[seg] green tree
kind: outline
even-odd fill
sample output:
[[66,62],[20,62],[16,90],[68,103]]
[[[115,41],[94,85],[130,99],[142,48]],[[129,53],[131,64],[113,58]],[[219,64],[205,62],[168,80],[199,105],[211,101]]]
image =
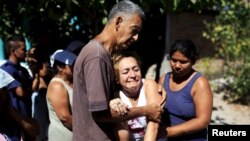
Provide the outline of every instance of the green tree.
[[250,12],[249,5],[250,7],[250,2],[245,0],[239,1],[234,0],[232,1],[222,1],[221,5],[218,7],[220,12],[216,19],[214,23],[206,23],[207,31],[208,32],[204,32],[204,36],[211,40],[216,46],[218,50],[218,55],[225,60],[225,77],[229,80],[227,90],[231,99],[234,101],[239,101],[245,103],[249,102],[250,98],[249,92],[250,90],[250,77],[249,73],[250,69],[250,19]]
[[52,35],[58,38],[63,39],[78,39],[76,38],[88,39],[92,37],[100,28],[107,15],[107,11],[113,3],[104,3],[104,0],[83,0],[41,0],[37,1],[31,0],[2,0],[0,3],[1,7],[0,22],[0,32],[2,37],[7,38],[12,34],[22,34],[28,37],[32,40],[36,41],[40,38],[45,35]]
[[[45,34],[53,35],[63,39],[75,39],[79,38],[88,40],[100,31],[103,25],[106,21],[107,14],[111,8],[118,0],[114,1],[104,0],[35,0],[0,0],[0,35],[4,38],[8,38],[12,34],[22,34],[26,36],[35,41]],[[197,0],[184,1],[180,0],[160,0],[162,1],[154,0],[133,0],[137,3],[142,6],[146,13],[151,16],[163,15],[167,12],[175,12],[187,10],[191,10],[200,11],[206,7],[212,7],[212,6],[216,0],[203,0],[205,1]],[[156,12],[152,13],[152,7],[156,7]]]
[[[90,39],[100,32],[106,22],[108,13],[111,8],[118,0],[0,0],[0,38],[5,39],[14,34],[22,34],[28,38],[31,42],[33,47],[37,44],[43,44],[39,46],[44,47],[49,54],[58,48],[64,48],[71,40],[80,40],[86,43]],[[143,70],[145,70],[151,65],[155,63],[160,64],[164,55],[165,45],[165,23],[166,13],[173,13],[185,11],[191,11],[200,13],[204,10],[212,9],[214,5],[222,1],[212,0],[131,0],[133,1],[141,6],[146,14],[146,22],[140,36],[139,42],[136,43],[136,46],[143,46],[143,49],[139,48],[136,48],[137,53],[142,57],[142,61],[146,62],[143,66]],[[154,50],[151,46],[155,46]]]

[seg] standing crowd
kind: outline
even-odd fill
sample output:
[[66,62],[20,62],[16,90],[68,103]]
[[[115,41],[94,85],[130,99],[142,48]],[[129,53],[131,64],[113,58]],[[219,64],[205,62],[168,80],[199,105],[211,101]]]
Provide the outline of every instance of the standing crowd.
[[[46,59],[43,50],[37,47],[35,47],[27,51],[26,49],[24,37],[17,35],[8,39],[5,44],[6,53],[8,54],[8,60],[0,66],[0,114],[0,141],[119,141],[203,141],[207,140],[207,127],[210,121],[212,112],[212,93],[207,79],[199,72],[194,69],[193,66],[198,58],[199,54],[194,43],[188,39],[179,39],[174,42],[170,48],[169,53],[169,62],[172,70],[163,75],[158,82],[151,79],[143,79],[141,72],[141,62],[136,53],[127,51],[130,45],[138,40],[139,36],[145,17],[143,10],[136,4],[128,0],[123,0],[114,5],[109,14],[107,22],[102,31],[87,43],[86,45],[79,41],[74,41],[66,48],[57,50]],[[20,64],[25,61],[29,67],[29,71]]]

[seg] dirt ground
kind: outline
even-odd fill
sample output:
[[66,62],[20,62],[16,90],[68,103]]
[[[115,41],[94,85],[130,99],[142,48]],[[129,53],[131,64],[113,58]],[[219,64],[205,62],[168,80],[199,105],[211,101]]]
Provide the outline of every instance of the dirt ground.
[[209,58],[211,59],[202,59],[198,61],[195,67],[204,75],[209,79],[213,93],[213,110],[211,124],[229,124],[233,125],[246,124],[250,125],[250,106],[241,105],[241,104],[230,103],[224,100],[223,98],[225,94],[222,92],[216,92],[215,89],[222,86],[225,82],[225,81],[222,76],[224,72],[223,71],[224,61],[220,59],[213,59]]
[[217,93],[214,92],[213,95],[213,108],[211,124],[222,125],[220,124],[227,125],[250,125],[250,106],[242,105],[240,104],[230,103],[224,100],[223,99],[224,94],[223,92]]

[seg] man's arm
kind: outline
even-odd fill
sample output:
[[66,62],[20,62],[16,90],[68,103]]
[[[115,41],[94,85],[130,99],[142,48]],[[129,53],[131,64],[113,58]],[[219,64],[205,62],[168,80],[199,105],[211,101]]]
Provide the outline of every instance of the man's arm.
[[128,108],[128,113],[122,116],[111,108],[108,109],[108,110],[96,112],[93,112],[93,116],[96,121],[99,122],[119,122],[128,120],[136,117],[145,116],[149,119],[156,122],[160,122],[160,116],[163,111],[160,105],[158,104],[153,103],[146,106],[138,107]]

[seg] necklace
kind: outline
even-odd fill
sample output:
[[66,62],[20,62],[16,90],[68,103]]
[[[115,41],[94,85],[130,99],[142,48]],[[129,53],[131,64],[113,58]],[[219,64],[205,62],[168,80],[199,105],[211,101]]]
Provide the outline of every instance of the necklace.
[[138,101],[139,95],[139,93],[134,94],[130,94],[130,95],[125,92],[124,93],[129,100],[133,107],[136,107]]
[[138,96],[136,99],[132,98],[129,98],[130,102],[134,108],[135,107],[136,107],[138,100]]

